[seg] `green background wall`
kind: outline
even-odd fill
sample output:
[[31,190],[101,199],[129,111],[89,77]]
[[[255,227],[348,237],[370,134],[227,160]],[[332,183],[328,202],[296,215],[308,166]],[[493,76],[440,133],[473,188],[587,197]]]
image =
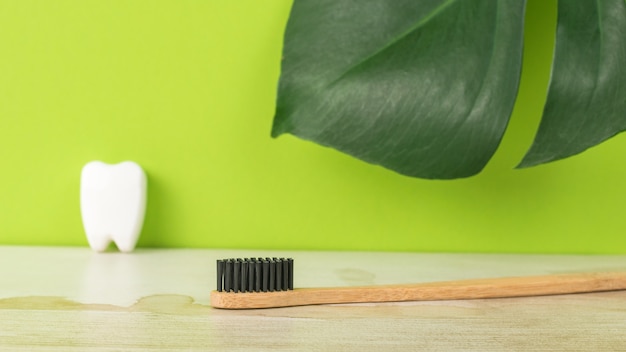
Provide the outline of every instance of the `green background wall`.
[[523,77],[512,122],[498,153],[482,174],[466,180],[434,181],[407,178],[290,136],[269,138],[281,52],[281,41],[291,0],[161,0],[0,0],[0,177],[0,244],[86,245],[79,213],[79,176],[82,165],[93,159],[113,163],[131,159],[141,164],[149,175],[149,203],[140,247],[211,247],[436,251],[626,253],[626,162],[626,138],[619,136],[574,158],[537,168],[513,170],[531,142],[545,100],[556,19],[556,1],[529,0]]

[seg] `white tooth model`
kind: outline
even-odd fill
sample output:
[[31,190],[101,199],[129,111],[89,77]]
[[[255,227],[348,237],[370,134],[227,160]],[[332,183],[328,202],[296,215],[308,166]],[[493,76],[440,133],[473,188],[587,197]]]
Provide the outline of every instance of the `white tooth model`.
[[86,164],[82,169],[80,199],[83,224],[90,247],[95,251],[101,252],[106,250],[112,240],[121,252],[130,252],[134,249],[137,242],[142,228],[146,207],[147,179],[145,173],[139,165],[131,161],[111,165],[98,161],[93,161]]

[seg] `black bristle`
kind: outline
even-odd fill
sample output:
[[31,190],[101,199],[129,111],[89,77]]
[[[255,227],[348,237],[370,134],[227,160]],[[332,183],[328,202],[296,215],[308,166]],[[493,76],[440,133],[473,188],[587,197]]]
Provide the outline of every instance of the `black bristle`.
[[288,285],[289,279],[289,265],[287,260],[283,258],[282,259],[282,280],[283,278],[282,286],[283,290],[288,290],[289,288],[289,283]]
[[265,260],[263,261],[262,262],[262,292],[268,292],[269,276],[269,262]]
[[232,259],[230,259],[225,262],[225,268],[226,268],[225,272],[224,285],[224,290],[229,293],[232,289],[233,268],[233,263]]
[[254,292],[254,261],[248,259],[248,292]]
[[232,283],[233,281],[233,291],[235,292],[239,292],[240,290],[240,279],[241,267],[241,263],[240,259],[237,259],[234,263],[234,269],[233,274],[234,272]]
[[217,289],[218,293],[223,291],[223,286],[222,286],[224,275],[224,261],[222,260],[217,260]]
[[279,259],[277,259],[276,262],[276,276],[275,287],[276,291],[281,291],[283,290],[282,283],[282,261]]
[[217,292],[269,292],[293,290],[293,259],[289,258],[277,258],[252,258],[222,259],[216,261],[217,271]]
[[247,278],[248,272],[248,262],[249,261],[245,260],[242,262],[241,271],[241,283],[240,287],[242,292],[247,292],[248,290],[248,276]]
[[294,266],[294,260],[290,258],[288,260],[288,288],[289,290],[293,290],[294,288],[293,280]]
[[269,281],[268,285],[270,293],[275,291],[276,279],[276,262],[272,259],[269,263],[270,266],[269,271]]
[[257,259],[255,262],[255,287],[254,291],[256,292],[260,292],[262,287],[262,265],[261,261]]

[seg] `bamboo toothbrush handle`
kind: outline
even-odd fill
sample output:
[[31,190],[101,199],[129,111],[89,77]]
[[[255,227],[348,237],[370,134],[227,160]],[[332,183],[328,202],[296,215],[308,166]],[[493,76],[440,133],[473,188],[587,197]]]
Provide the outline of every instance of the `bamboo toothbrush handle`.
[[377,286],[318,288],[304,288],[287,291],[234,293],[211,291],[211,305],[216,308],[235,309],[266,308],[323,304],[412,301],[445,300],[495,298],[551,295],[620,290],[626,289],[626,272],[609,272],[605,273],[589,273],[520,277],[463,280],[429,283]]

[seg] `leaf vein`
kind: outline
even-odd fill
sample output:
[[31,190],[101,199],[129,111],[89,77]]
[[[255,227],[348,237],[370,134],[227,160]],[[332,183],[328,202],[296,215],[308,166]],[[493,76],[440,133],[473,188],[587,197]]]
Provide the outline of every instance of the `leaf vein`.
[[451,5],[451,4],[459,0],[446,0],[432,11],[428,16],[426,16],[397,37],[392,40],[378,50],[369,55],[347,69],[335,79],[326,85],[330,87],[334,85],[357,68],[365,64],[408,36],[425,25]]

